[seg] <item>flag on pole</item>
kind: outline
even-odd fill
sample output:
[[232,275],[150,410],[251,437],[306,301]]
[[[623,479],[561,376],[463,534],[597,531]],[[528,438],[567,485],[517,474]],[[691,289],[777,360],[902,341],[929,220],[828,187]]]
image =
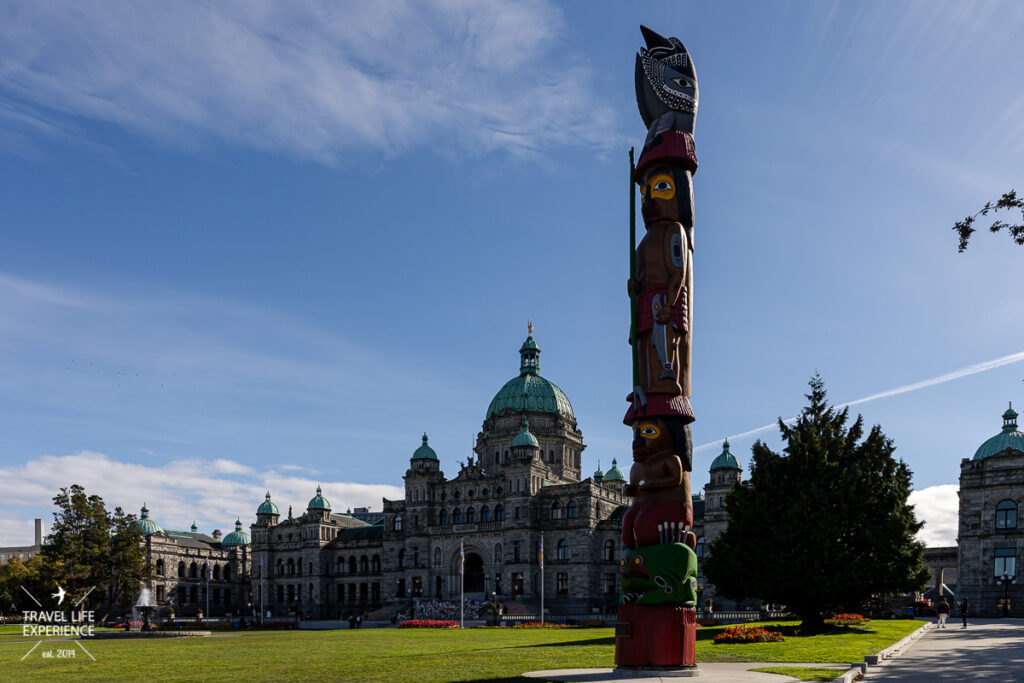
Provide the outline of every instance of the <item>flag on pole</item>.
[[264,566],[264,562],[262,558],[260,561],[260,571],[261,583],[265,583]]
[[207,560],[204,564],[203,571],[206,582],[209,583],[211,576],[211,570],[210,565]]
[[540,539],[539,554],[539,566],[542,570],[544,566],[544,553],[543,536],[542,534]]
[[459,570],[459,574],[462,575],[464,574],[464,567],[465,559],[464,550],[464,546],[463,542],[460,542]]

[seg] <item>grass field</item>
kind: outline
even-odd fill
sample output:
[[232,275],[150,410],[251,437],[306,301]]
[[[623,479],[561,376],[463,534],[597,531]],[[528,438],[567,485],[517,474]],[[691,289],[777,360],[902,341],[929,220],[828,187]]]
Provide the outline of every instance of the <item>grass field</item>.
[[[19,661],[35,641],[21,637],[19,627],[0,627],[0,678],[99,680],[179,680],[192,681],[304,679],[310,681],[485,681],[514,680],[525,670],[613,666],[614,639],[611,629],[523,630],[418,630],[376,629],[309,632],[295,631],[230,633],[207,638],[133,640],[89,640],[84,645],[98,661],[94,662],[71,642],[46,641],[23,661]],[[867,628],[804,638],[790,637],[783,643],[714,645],[711,640],[718,628],[703,628],[698,631],[697,662],[740,661],[838,663],[861,661],[864,655],[878,652],[917,628],[922,622],[898,620],[872,622]],[[74,659],[57,659],[59,650],[77,649]],[[54,658],[44,659],[41,653],[52,649]]]

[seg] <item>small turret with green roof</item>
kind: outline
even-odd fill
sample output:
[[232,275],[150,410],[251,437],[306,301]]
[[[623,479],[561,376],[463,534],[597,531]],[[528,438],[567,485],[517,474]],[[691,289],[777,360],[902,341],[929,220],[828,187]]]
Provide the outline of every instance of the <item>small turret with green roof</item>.
[[612,467],[605,473],[604,478],[606,482],[620,482],[625,483],[626,481],[625,477],[621,470],[617,466],[617,459],[613,458]]
[[594,482],[599,486],[603,485],[604,474],[601,469],[600,460],[597,469],[592,476]]
[[519,447],[525,447],[539,449],[539,443],[529,429],[529,422],[525,417],[521,421],[521,429],[510,445],[514,448]]
[[321,487],[318,485],[315,496],[310,500],[306,510],[330,510],[332,505],[323,497]]
[[191,533],[198,533],[198,527],[195,521],[194,520],[190,528]]
[[149,511],[144,502],[141,511],[140,518],[135,522],[144,536],[148,536],[157,533],[162,533],[163,531],[162,527],[153,520],[149,518]]
[[1002,414],[1003,424],[1001,432],[986,440],[976,451],[973,460],[978,461],[1009,451],[1015,451],[1024,452],[1024,435],[1018,427],[1017,420],[1018,414],[1012,407],[1012,401],[1007,410]]
[[249,534],[243,531],[240,519],[236,519],[235,530],[224,537],[222,543],[222,547],[232,547],[250,545],[250,538]]
[[420,459],[427,459],[438,460],[438,457],[436,453],[428,444],[428,435],[424,432],[422,439],[422,445],[415,450],[411,459],[415,460]]
[[742,470],[742,467],[738,459],[731,453],[728,438],[723,442],[723,451],[715,458],[710,467],[710,471],[729,469]]

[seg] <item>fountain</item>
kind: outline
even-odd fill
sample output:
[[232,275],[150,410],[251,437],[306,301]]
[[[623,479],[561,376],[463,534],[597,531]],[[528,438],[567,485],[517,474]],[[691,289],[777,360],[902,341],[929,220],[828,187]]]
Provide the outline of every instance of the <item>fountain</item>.
[[141,631],[148,632],[153,628],[150,620],[152,612],[156,605],[153,600],[152,593],[148,587],[143,586],[140,591],[139,597],[132,609],[132,622],[142,621]]

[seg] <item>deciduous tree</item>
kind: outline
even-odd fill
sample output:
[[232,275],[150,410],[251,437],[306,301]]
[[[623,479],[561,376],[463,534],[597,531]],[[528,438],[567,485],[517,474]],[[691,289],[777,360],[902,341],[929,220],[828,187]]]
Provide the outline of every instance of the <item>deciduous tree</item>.
[[975,220],[979,217],[1002,210],[1020,209],[1022,217],[1022,223],[1012,224],[996,219],[989,228],[992,233],[998,232],[1005,228],[1013,241],[1020,245],[1024,245],[1024,197],[1018,197],[1014,189],[1002,195],[996,202],[988,202],[979,212],[956,223],[953,227],[959,238],[958,252],[962,252],[966,250],[970,237],[977,230],[973,226]]

